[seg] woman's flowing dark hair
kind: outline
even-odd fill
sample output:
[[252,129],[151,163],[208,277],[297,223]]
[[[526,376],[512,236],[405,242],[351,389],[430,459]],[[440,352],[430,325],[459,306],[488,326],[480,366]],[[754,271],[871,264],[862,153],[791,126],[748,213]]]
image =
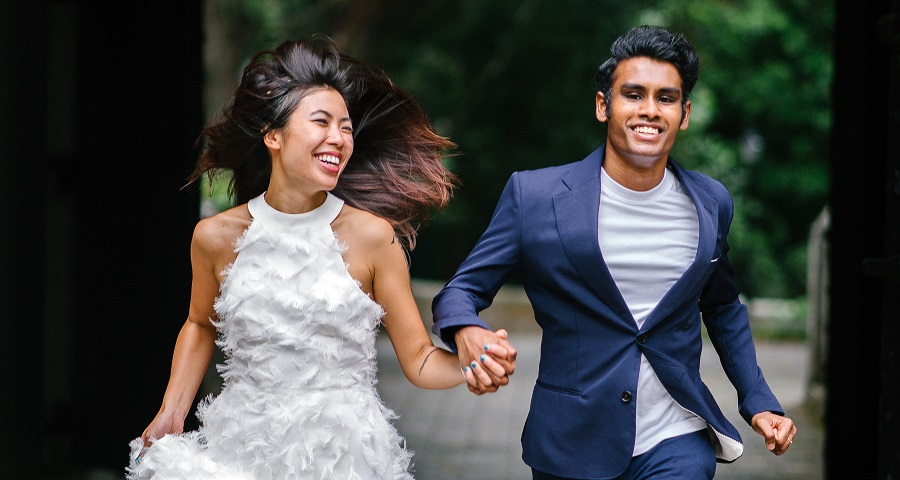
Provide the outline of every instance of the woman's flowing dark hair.
[[223,171],[232,171],[229,193],[237,204],[243,204],[266,191],[271,173],[271,159],[262,138],[268,131],[284,127],[302,99],[317,88],[332,87],[344,98],[354,125],[354,151],[333,192],[348,204],[388,220],[405,247],[411,251],[415,246],[418,227],[427,220],[434,211],[445,207],[458,183],[458,178],[444,166],[442,159],[455,145],[448,139],[437,134],[430,120],[418,102],[395,85],[384,72],[342,53],[330,38],[323,36],[283,42],[276,49],[258,52],[244,69],[240,84],[230,102],[226,104],[218,120],[204,128],[198,140],[203,146],[198,162],[187,183],[191,183],[205,175],[210,178]]

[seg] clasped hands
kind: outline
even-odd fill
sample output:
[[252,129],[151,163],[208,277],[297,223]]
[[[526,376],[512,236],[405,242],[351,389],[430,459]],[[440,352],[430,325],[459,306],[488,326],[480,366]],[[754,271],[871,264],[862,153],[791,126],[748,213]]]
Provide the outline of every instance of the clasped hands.
[[466,379],[468,390],[477,395],[497,391],[500,386],[509,384],[509,376],[515,372],[517,351],[508,340],[508,332],[502,328],[495,332],[478,326],[469,326],[459,329],[455,334],[455,338],[460,364]]

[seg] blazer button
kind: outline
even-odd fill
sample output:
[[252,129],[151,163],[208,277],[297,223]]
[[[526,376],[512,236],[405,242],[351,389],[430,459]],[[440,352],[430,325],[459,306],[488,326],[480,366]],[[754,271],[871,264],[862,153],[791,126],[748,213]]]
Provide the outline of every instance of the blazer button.
[[621,395],[621,399],[623,403],[629,403],[632,399],[632,393],[629,391],[623,391]]
[[645,343],[647,339],[647,335],[646,334],[642,334],[637,337],[637,339],[638,343],[643,344]]

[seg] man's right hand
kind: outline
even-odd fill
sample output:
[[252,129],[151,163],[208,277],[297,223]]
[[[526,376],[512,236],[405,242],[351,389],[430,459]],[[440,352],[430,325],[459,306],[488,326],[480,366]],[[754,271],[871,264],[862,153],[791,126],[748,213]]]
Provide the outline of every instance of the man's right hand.
[[515,372],[517,351],[508,340],[508,331],[501,329],[494,332],[478,326],[470,326],[459,329],[455,334],[455,338],[460,364],[464,370],[469,390],[477,395],[497,391],[500,387],[509,383],[509,376]]

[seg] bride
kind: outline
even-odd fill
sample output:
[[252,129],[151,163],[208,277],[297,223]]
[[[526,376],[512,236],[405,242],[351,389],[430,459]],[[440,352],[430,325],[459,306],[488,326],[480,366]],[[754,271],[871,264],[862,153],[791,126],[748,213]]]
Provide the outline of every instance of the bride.
[[[468,381],[470,390],[481,394],[475,376],[484,384],[504,385],[515,366],[516,353],[501,329],[480,361],[460,368],[456,354],[434,346],[425,329],[410,290],[407,251],[414,248],[418,224],[447,203],[456,180],[440,161],[452,142],[436,134],[418,104],[378,72],[341,53],[329,38],[317,37],[283,43],[274,50],[257,53],[243,71],[242,81],[220,119],[203,130],[204,148],[190,181],[230,169],[236,206],[197,223],[191,243],[192,281],[189,315],[176,340],[170,377],[159,411],[141,436],[131,441],[132,455],[126,471],[129,479],[239,479],[410,479],[412,454],[391,422],[396,417],[377,395],[375,341],[379,325],[385,328],[407,379],[418,388],[447,389]],[[201,426],[197,431],[183,432],[184,421],[217,344],[227,358],[218,368],[225,382],[221,394],[201,401],[196,410]]]

